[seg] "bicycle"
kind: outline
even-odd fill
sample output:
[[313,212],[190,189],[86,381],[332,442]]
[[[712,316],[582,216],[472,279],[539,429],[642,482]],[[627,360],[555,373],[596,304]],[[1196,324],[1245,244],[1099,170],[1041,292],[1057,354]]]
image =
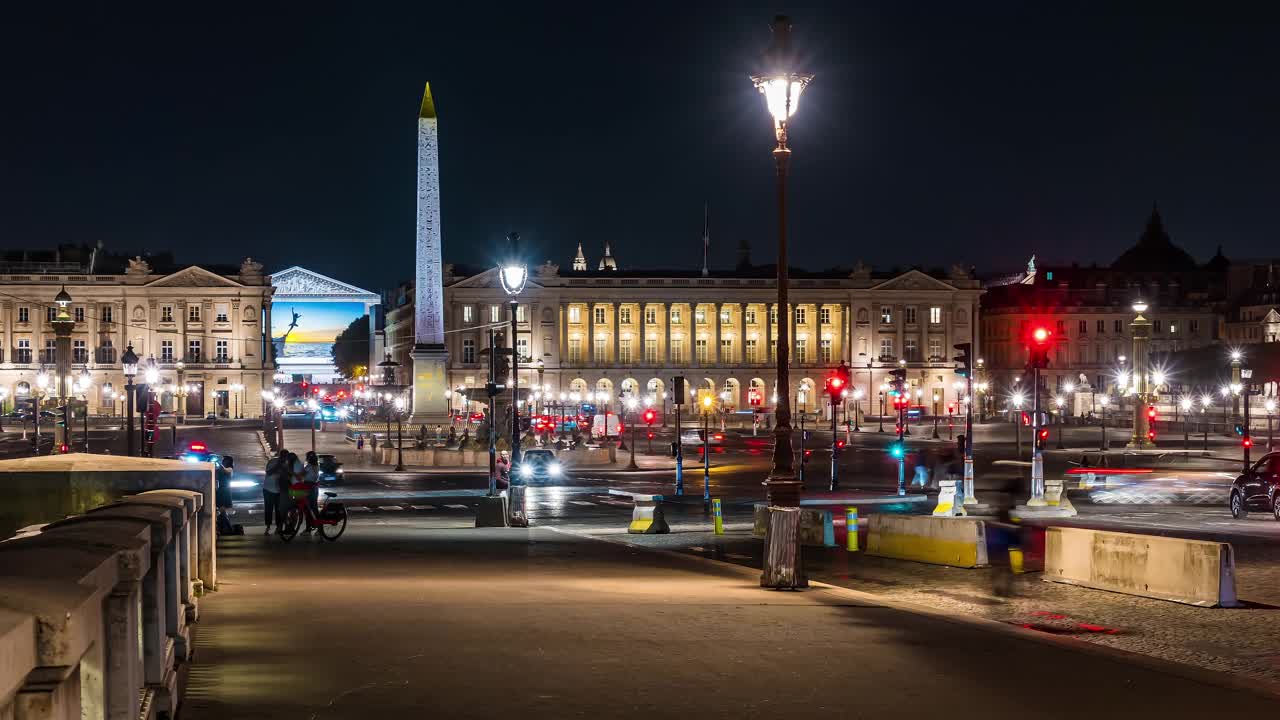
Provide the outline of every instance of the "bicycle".
[[[322,493],[326,500],[320,508],[318,516],[311,516],[310,520],[318,529],[322,537],[328,541],[336,541],[345,532],[348,516],[345,504],[328,500],[337,497],[336,493],[327,491]],[[303,523],[311,513],[305,493],[299,493],[299,497],[293,498],[295,504],[286,510],[284,520],[280,528],[280,536],[286,542],[291,541],[298,533]]]

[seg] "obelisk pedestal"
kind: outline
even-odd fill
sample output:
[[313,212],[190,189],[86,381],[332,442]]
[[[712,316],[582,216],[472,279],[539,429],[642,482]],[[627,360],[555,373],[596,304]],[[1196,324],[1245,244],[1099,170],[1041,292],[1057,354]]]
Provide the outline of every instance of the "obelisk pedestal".
[[409,420],[410,426],[448,425],[450,420],[449,402],[445,394],[449,387],[447,371],[448,353],[444,340],[442,252],[437,115],[428,83],[424,89],[418,124],[416,257],[414,326],[416,342],[411,352],[413,387],[412,411]]

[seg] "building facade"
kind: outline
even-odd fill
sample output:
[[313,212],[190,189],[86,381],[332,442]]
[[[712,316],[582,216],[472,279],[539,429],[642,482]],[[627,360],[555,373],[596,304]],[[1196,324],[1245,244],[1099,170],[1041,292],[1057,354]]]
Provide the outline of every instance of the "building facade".
[[33,404],[40,394],[38,375],[53,371],[55,362],[53,316],[55,295],[63,288],[73,297],[70,309],[75,325],[72,335],[72,373],[78,377],[87,374],[90,381],[77,398],[85,400],[90,414],[114,414],[123,410],[126,397],[121,355],[130,344],[144,364],[154,357],[160,373],[161,401],[165,409],[178,410],[177,385],[185,387],[185,413],[191,417],[214,413],[224,417],[258,417],[261,413],[261,390],[273,375],[267,331],[270,321],[272,288],[260,265],[247,258],[238,268],[211,269],[197,266],[156,268],[139,256],[115,266],[99,257],[89,263],[45,262],[0,263],[0,330],[3,334],[3,352],[0,361],[0,387],[7,389],[6,407]]
[[984,379],[992,386],[994,407],[1000,409],[1016,387],[1028,388],[1024,379],[1028,358],[1028,341],[1031,328],[1044,327],[1051,332],[1050,366],[1041,373],[1044,386],[1049,392],[1086,384],[1093,390],[1107,392],[1118,384],[1133,349],[1134,300],[1142,299],[1150,306],[1143,316],[1151,321],[1150,353],[1154,367],[1168,367],[1171,383],[1181,381],[1167,356],[1216,344],[1221,340],[1221,322],[1227,298],[1225,260],[1219,256],[1202,266],[1171,242],[1155,209],[1140,240],[1109,267],[1035,267],[1034,258],[1024,274],[989,285],[982,301],[981,356]]
[[[775,347],[777,333],[776,288],[772,268],[752,268],[733,273],[580,270],[562,274],[554,263],[536,267],[517,302],[514,346],[520,358],[520,386],[534,391],[540,387],[554,400],[562,394],[606,392],[613,401],[627,394],[659,404],[675,375],[686,376],[692,398],[708,392],[728,411],[773,406]],[[966,269],[930,274],[916,270],[890,274],[876,273],[861,265],[852,272],[794,273],[791,282],[792,311],[784,316],[791,325],[791,387],[787,389],[794,407],[806,412],[818,411],[825,374],[842,361],[851,364],[862,411],[878,412],[880,389],[887,372],[903,363],[926,406],[937,396],[937,410],[956,399],[953,345],[976,340],[975,315],[982,290]],[[501,347],[511,347],[509,303],[494,269],[475,271],[446,266],[444,294],[448,375],[456,413],[483,399],[490,327]],[[398,363],[396,385],[408,385],[412,340],[412,293],[399,292],[386,315],[386,343],[392,359]]]

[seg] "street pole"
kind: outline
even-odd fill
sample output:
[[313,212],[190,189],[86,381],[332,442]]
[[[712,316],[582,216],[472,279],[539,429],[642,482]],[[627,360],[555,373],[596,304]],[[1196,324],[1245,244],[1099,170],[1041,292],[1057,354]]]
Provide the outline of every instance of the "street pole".
[[[520,360],[517,348],[517,312],[518,304],[514,296],[509,304],[510,312],[510,323],[512,363],[511,365],[512,375],[512,441],[511,462],[513,466],[519,462],[520,456],[519,383],[519,364]],[[607,419],[606,421],[606,436],[607,434]]]
[[883,418],[885,411],[885,396],[882,391],[879,395],[880,408],[878,418],[878,433],[884,433]]
[[1045,485],[1042,449],[1039,436],[1040,420],[1040,369],[1037,363],[1033,368],[1032,378],[1033,382],[1032,393],[1033,393],[1032,440],[1033,446],[1031,479],[1032,483],[1031,497],[1028,501],[1028,506],[1042,505],[1046,504],[1044,497],[1045,493]]
[[1016,454],[1018,459],[1020,460],[1022,456],[1021,423],[1021,410],[1019,405],[1016,412],[1016,415],[1014,419],[1016,443]]
[[831,458],[830,481],[829,490],[834,492],[838,487],[838,451],[836,421],[836,399],[833,395],[831,399],[832,409],[831,430],[832,434],[831,445]]
[[807,436],[805,428],[805,416],[802,411],[799,415],[800,434],[801,438],[800,443],[800,451],[801,457],[798,478],[800,484],[803,485],[805,476],[806,458],[805,452]]
[[310,428],[311,450],[314,454],[316,451],[316,411],[312,410],[310,414]]
[[[486,385],[486,392],[488,399],[487,417],[489,449],[489,470],[488,497],[497,496],[496,444],[496,428],[494,407],[496,394],[496,360],[495,331],[491,326],[488,331],[489,337],[489,356],[488,381]],[[468,410],[464,408],[467,423],[471,422]],[[560,427],[563,433],[563,419]]]
[[127,395],[126,402],[126,456],[134,456],[135,452],[134,431],[134,419],[136,386],[133,382],[133,376],[126,376],[126,383],[125,387]]
[[1107,406],[1105,403],[1102,408],[1101,437],[1100,450],[1105,452],[1109,450],[1106,426],[1107,412]]
[[[676,437],[675,446],[675,468],[676,482],[675,495],[680,497],[684,495],[682,442],[681,425],[681,403],[677,401],[674,404],[676,409],[675,420],[675,433]],[[664,423],[665,421],[665,413],[666,401],[664,397]]]
[[397,445],[397,463],[395,469],[396,472],[404,472],[405,468],[403,461],[402,414],[397,406],[396,411]]
[[1058,423],[1059,427],[1057,449],[1061,450],[1066,449],[1063,440],[1063,430],[1064,422],[1061,408],[1059,408]]
[[1189,450],[1189,427],[1188,418],[1185,414],[1183,419],[1184,433],[1184,451]]
[[905,460],[906,452],[905,442],[906,430],[906,409],[909,404],[909,390],[905,390],[906,396],[899,396],[902,400],[897,411],[898,421],[898,446],[902,452],[898,460],[897,492],[898,496],[906,496]]
[[630,451],[630,458],[627,470],[638,470],[638,466],[635,459],[636,443],[636,430],[635,426],[636,422],[636,415],[634,407],[632,410],[631,425],[631,434],[632,442],[629,449]]
[[1250,424],[1250,410],[1249,393],[1252,375],[1252,369],[1241,369],[1240,374],[1242,379],[1241,392],[1241,397],[1243,405],[1243,435],[1242,439],[1243,459],[1243,474],[1247,474],[1249,470],[1252,442]]
[[703,419],[703,432],[704,446],[703,450],[704,464],[703,491],[704,511],[708,510],[710,506],[710,495],[709,486],[710,476],[709,472],[710,464],[709,457],[710,413],[704,408]]
[[973,411],[975,400],[973,393],[973,372],[971,367],[966,375],[966,423],[965,427],[963,483],[964,495],[964,504],[977,504],[975,482],[973,449],[974,445],[973,426]]

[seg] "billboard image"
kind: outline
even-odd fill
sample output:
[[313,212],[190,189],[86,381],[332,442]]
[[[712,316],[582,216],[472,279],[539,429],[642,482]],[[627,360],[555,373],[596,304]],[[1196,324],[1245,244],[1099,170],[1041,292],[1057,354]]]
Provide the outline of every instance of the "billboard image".
[[296,301],[283,300],[273,303],[271,335],[276,355],[276,362],[282,372],[290,372],[291,366],[302,372],[302,366],[332,366],[332,349],[335,338],[355,320],[367,315],[367,305],[362,302]]

